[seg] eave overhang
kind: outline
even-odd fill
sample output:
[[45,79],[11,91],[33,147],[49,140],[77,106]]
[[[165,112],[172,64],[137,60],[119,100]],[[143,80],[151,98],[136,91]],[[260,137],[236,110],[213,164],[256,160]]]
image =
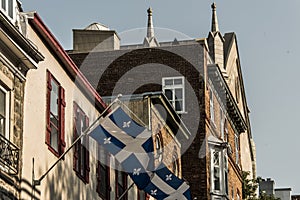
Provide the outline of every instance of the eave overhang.
[[221,98],[221,100],[227,111],[227,112],[235,127],[239,134],[240,133],[245,132],[248,128],[246,123],[241,113],[227,84],[217,64],[210,64],[212,65],[208,65],[208,76],[212,83],[219,96],[223,96],[225,98]]
[[101,110],[104,110],[107,106],[102,99],[95,89],[92,86],[76,65],[63,48],[51,32],[43,22],[40,17],[36,12],[33,19],[30,19],[30,23],[35,30],[40,35],[42,40],[49,46],[49,49],[63,66],[66,71],[71,77],[75,82],[75,83],[79,88],[87,97],[89,99],[95,103],[97,107]]
[[20,32],[7,18],[1,11],[0,14],[0,36],[1,40],[10,50],[15,56],[16,57],[20,59],[18,64],[24,63],[23,64],[29,69],[36,69],[38,66],[38,62],[43,61],[44,57],[32,43],[23,36]]

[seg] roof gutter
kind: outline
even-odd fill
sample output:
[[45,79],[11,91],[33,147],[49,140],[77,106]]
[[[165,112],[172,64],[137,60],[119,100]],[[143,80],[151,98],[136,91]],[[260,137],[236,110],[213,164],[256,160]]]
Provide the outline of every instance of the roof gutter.
[[103,109],[107,107],[107,106],[104,102],[100,96],[96,91],[91,85],[73,61],[62,47],[54,36],[46,26],[43,22],[40,17],[36,12],[34,15],[34,19],[31,19],[30,22],[35,28],[47,43],[55,54],[59,59],[64,66],[71,75],[77,82],[76,83],[85,94],[92,100],[97,101],[94,103],[99,103],[102,108]]

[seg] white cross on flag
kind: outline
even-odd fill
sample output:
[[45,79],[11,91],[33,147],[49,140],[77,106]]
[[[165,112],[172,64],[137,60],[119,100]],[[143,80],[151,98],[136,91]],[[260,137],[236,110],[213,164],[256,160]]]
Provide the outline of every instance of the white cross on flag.
[[166,199],[169,197],[176,197],[173,195],[179,195],[178,200],[191,199],[190,196],[189,186],[182,180],[178,178],[164,166],[160,166],[157,171],[154,168],[154,154],[152,134],[149,130],[135,121],[124,112],[121,107],[118,107],[105,117],[100,120],[98,126],[88,134],[101,145],[111,154],[115,157],[125,171],[132,179],[139,189],[143,190],[154,197],[158,200],[162,199]]

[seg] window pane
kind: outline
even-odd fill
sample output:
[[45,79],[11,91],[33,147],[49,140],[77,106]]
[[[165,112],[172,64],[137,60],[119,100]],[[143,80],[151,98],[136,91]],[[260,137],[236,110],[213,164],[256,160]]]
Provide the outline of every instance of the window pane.
[[173,85],[173,79],[168,79],[166,80],[165,81],[165,85]]
[[166,91],[165,89],[165,94],[168,99],[169,100],[173,100],[172,90],[168,89]]
[[58,127],[58,119],[51,114],[50,115],[50,121],[57,129]]
[[59,89],[58,86],[53,80],[51,84],[52,86],[52,88],[50,100],[51,100],[50,105],[51,103],[50,107],[50,111],[54,116],[58,118],[58,103],[59,91],[58,93]]
[[6,10],[6,0],[2,0],[2,9]]
[[174,81],[174,85],[182,85],[182,79],[175,79]]
[[183,90],[181,89],[175,89],[175,99],[181,99],[179,100],[183,99]]
[[118,171],[118,182],[120,186],[123,186],[123,176],[122,172]]
[[80,163],[80,172],[81,176],[83,176],[84,178],[85,172],[85,153],[84,149],[82,145],[79,145],[80,151],[80,158],[79,156]]
[[51,123],[51,139],[50,144],[53,149],[58,152],[58,131]]
[[4,117],[5,115],[5,103],[6,105],[5,96],[6,96],[4,92],[1,90],[0,91],[0,115]]
[[220,171],[219,167],[214,167],[214,189],[216,190],[220,190]]
[[175,110],[178,111],[182,111],[183,109],[183,101],[175,101]]
[[5,118],[3,118],[0,114],[0,134],[4,136],[5,136],[5,130],[4,132],[5,128]]
[[8,14],[12,19],[13,17],[13,0],[8,0]]
[[214,156],[213,161],[214,165],[219,165],[219,152],[214,152]]
[[100,164],[100,194],[101,194],[105,197],[106,197],[107,183],[107,175],[106,166],[102,164]]

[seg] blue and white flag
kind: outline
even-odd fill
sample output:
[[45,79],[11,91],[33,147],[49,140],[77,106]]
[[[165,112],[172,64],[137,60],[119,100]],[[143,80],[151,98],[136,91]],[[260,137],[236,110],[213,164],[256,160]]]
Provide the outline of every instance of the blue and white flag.
[[131,118],[119,107],[116,107],[109,115],[104,118],[100,119],[99,125],[95,129],[91,131],[89,135],[97,141],[101,145],[110,153],[112,154],[121,165],[123,169],[133,180],[139,189],[143,189],[147,184],[150,180],[150,175],[153,170],[153,150],[154,152],[153,146],[152,133],[146,128],[140,125]]
[[145,193],[146,192],[158,200],[191,200],[191,193],[189,188],[191,188],[189,186],[184,180],[180,179],[174,174],[162,163],[157,168],[157,170],[155,170],[154,174],[151,179],[151,181],[144,189]]
[[109,114],[100,120],[98,126],[88,134],[93,138],[109,152],[112,154],[121,165],[123,169],[132,179],[139,189],[143,190],[158,200],[166,199],[173,200],[190,200],[191,198],[189,187],[185,182],[177,177],[165,166],[162,163],[158,168],[154,169],[154,153],[152,134],[148,129],[140,125],[130,117],[119,107],[118,107]]

